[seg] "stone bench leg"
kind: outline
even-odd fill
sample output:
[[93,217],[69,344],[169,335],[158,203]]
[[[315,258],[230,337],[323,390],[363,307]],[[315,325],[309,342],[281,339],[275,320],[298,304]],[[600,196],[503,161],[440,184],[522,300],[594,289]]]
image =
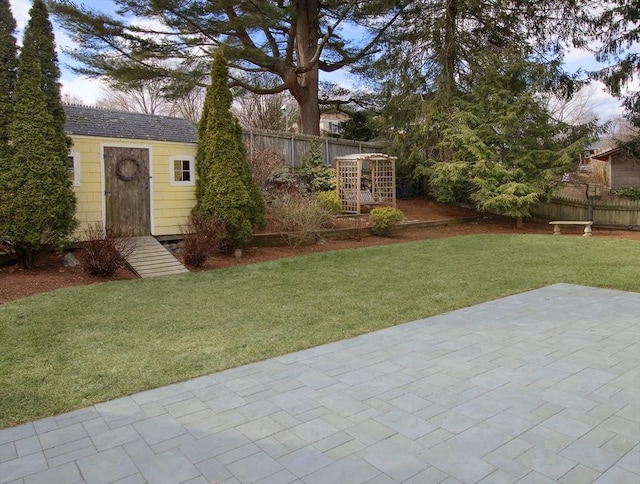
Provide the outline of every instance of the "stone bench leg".
[[561,234],[560,225],[554,225],[553,235],[559,235]]
[[588,237],[588,236],[592,236],[592,229],[590,225],[586,225],[584,231],[583,236]]

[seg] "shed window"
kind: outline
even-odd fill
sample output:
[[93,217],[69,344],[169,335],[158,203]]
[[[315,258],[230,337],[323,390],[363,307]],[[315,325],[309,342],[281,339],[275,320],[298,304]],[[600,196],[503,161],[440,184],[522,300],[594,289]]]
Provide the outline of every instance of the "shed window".
[[70,177],[73,182],[73,186],[80,186],[80,156],[78,152],[70,152],[68,156],[68,166]]
[[171,171],[170,176],[170,183],[173,185],[194,185],[194,166],[193,157],[189,156],[179,155],[170,158],[170,167]]

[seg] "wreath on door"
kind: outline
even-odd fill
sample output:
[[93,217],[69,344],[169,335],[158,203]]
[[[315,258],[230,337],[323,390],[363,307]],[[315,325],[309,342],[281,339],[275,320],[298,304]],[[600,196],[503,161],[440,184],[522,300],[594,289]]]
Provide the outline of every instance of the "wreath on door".
[[138,177],[139,173],[140,175],[141,167],[139,161],[132,158],[124,158],[119,160],[118,160],[115,167],[115,171],[117,178],[123,181],[130,181]]

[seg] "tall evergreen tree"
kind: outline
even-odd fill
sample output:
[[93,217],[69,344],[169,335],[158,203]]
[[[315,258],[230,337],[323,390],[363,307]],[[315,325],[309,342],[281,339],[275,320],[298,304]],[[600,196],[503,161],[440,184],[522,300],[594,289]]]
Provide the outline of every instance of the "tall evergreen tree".
[[12,97],[14,88],[17,64],[17,54],[16,41],[14,36],[16,28],[16,23],[11,11],[9,0],[0,0],[0,168],[3,158],[7,156],[9,127],[12,117]]
[[543,88],[559,91],[565,88],[570,91],[572,79],[561,70],[562,46],[567,39],[573,38],[581,7],[586,0],[541,0],[534,2],[519,0],[489,0],[480,2],[461,0],[412,0],[397,25],[385,35],[385,54],[379,58],[372,71],[378,75],[383,95],[382,127],[391,139],[391,151],[398,155],[400,175],[420,178],[426,175],[425,159],[437,155],[443,158],[451,154],[450,150],[433,150],[441,140],[444,119],[450,114],[459,97],[470,92],[472,80],[480,58],[489,52],[499,55],[507,49],[521,59],[553,67]]
[[604,81],[609,90],[615,95],[625,97],[625,104],[629,111],[635,124],[640,127],[640,92],[636,91],[627,96],[623,96],[622,89],[634,79],[640,77],[640,54],[636,46],[640,40],[640,2],[625,0],[611,0],[594,23],[594,36],[602,43],[598,53],[598,60],[605,62],[612,62],[610,66],[596,73],[596,77]]
[[47,12],[42,0],[35,0],[30,12],[31,18],[26,27],[18,67],[14,95],[14,115],[9,131],[10,143],[13,149],[6,171],[0,172],[0,191],[3,195],[3,206],[0,212],[0,241],[9,252],[16,256],[23,267],[31,268],[40,252],[60,246],[76,227],[75,213],[76,201],[68,168],[68,149],[66,136],[59,122],[53,115],[62,107],[51,105],[51,99],[59,99],[59,93],[48,92],[44,89],[60,90],[57,81],[55,59],[42,59],[41,51],[54,52],[53,35]]
[[[49,15],[48,10],[43,0],[34,0],[30,12],[30,22],[32,26],[33,40],[42,71],[42,89],[46,98],[47,108],[52,116],[57,132],[64,133],[65,115],[61,100],[59,79],[60,75],[52,25],[49,19]],[[65,138],[68,147],[71,148],[71,138]]]
[[231,244],[236,248],[249,238],[254,228],[265,225],[265,202],[256,185],[247,162],[246,150],[239,122],[231,112],[232,96],[228,83],[228,68],[221,47],[216,52],[211,68],[211,83],[207,90],[203,111],[198,129],[198,149],[196,159],[196,168],[198,177],[196,181],[196,205],[192,213],[197,216],[214,217],[224,222]]
[[[634,90],[625,92],[624,88],[629,86],[632,81],[640,79],[640,53],[637,46],[640,41],[640,2],[636,0],[611,0],[594,21],[594,35],[599,42],[601,46],[597,53],[597,59],[602,62],[610,62],[609,66],[592,74],[596,78],[602,80],[613,95],[619,98],[623,99],[628,118],[635,127],[640,128],[640,90]],[[640,135],[633,140],[626,143],[626,148],[632,151],[636,156],[640,158]]]
[[589,135],[594,127],[590,125],[575,127],[553,120],[536,97],[547,81],[549,67],[524,61],[516,54],[510,55],[505,51],[500,54],[488,53],[480,59],[470,83],[470,92],[459,97],[443,123],[442,139],[436,149],[448,155],[432,158],[434,175],[434,193],[439,200],[445,202],[471,201],[480,209],[520,219],[529,215],[530,207],[541,198],[549,194],[560,176],[576,164],[583,147],[589,140]]

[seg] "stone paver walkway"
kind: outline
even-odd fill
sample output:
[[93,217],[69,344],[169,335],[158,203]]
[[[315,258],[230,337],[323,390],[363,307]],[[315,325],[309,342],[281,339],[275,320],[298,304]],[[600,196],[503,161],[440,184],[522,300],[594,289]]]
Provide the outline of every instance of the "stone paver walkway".
[[142,393],[0,431],[0,482],[22,483],[236,483],[440,483],[640,483],[640,294],[560,284],[491,302]]

